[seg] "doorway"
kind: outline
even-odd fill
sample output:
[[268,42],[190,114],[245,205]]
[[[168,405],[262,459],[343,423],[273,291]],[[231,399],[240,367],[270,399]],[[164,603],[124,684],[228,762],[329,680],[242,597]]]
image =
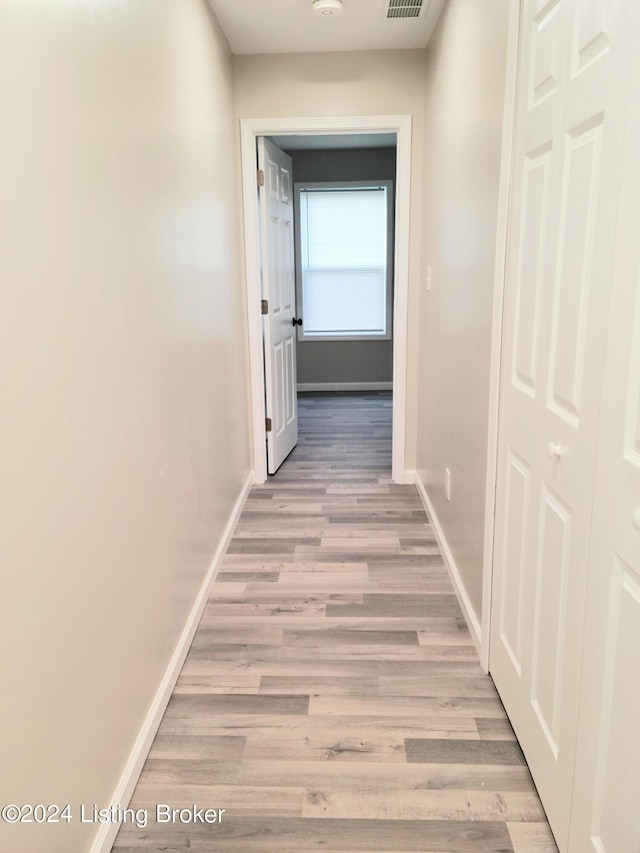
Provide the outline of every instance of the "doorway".
[[396,135],[397,163],[395,192],[396,200],[393,267],[394,274],[393,353],[393,404],[392,479],[399,484],[407,481],[405,458],[407,309],[409,253],[409,200],[411,157],[411,116],[378,116],[371,117],[309,119],[249,119],[241,121],[242,166],[245,237],[246,278],[251,388],[251,412],[254,474],[256,483],[263,483],[268,475],[265,442],[265,388],[262,329],[258,211],[256,201],[256,143],[258,137],[306,137],[324,135],[338,135],[379,134],[382,139],[390,134]]

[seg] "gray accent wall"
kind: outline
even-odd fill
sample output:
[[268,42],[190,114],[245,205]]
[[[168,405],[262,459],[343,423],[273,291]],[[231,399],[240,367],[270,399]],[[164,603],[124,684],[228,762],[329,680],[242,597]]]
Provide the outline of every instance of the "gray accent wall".
[[[297,383],[356,383],[391,382],[393,374],[393,340],[379,341],[297,341]],[[391,180],[395,182],[396,160],[396,148],[367,148],[363,149],[287,151],[293,160],[293,181],[298,182]]]

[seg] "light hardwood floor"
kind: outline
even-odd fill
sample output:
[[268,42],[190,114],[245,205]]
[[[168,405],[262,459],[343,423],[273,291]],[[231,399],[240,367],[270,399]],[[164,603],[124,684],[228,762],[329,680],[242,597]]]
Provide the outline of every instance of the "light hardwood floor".
[[300,442],[276,476],[252,490],[130,806],[186,805],[227,809],[219,825],[124,825],[116,841],[115,853],[139,851],[379,851],[557,853],[526,764],[490,678],[483,673],[426,516],[414,487],[395,485],[390,480],[391,399],[389,394],[300,396]]

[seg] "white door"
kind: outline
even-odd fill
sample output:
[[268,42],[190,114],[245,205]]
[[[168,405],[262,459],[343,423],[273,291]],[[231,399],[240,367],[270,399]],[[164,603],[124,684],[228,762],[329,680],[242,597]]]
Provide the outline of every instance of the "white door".
[[522,0],[516,129],[506,283],[496,515],[496,532],[490,662],[490,670],[522,746],[560,849],[567,849],[575,754],[588,554],[603,359],[623,133],[629,0]]
[[269,474],[274,474],[296,444],[298,432],[297,407],[295,298],[295,282],[292,165],[291,158],[264,137],[258,137],[258,167],[263,176],[264,184],[259,190],[263,311],[263,331],[266,401],[267,468]]
[[631,91],[635,93],[629,102],[615,258],[612,279],[593,520],[585,628],[585,643],[575,787],[570,846],[571,853],[638,853],[640,849],[640,99],[640,7],[636,11]]

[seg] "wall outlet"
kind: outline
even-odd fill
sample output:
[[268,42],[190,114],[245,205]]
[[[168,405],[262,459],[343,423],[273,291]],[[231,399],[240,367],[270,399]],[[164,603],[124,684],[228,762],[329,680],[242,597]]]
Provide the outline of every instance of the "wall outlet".
[[450,469],[446,468],[445,471],[445,493],[447,501],[451,501],[451,474]]
[[428,265],[427,270],[427,276],[426,274],[425,280],[427,292],[431,291],[431,265]]

